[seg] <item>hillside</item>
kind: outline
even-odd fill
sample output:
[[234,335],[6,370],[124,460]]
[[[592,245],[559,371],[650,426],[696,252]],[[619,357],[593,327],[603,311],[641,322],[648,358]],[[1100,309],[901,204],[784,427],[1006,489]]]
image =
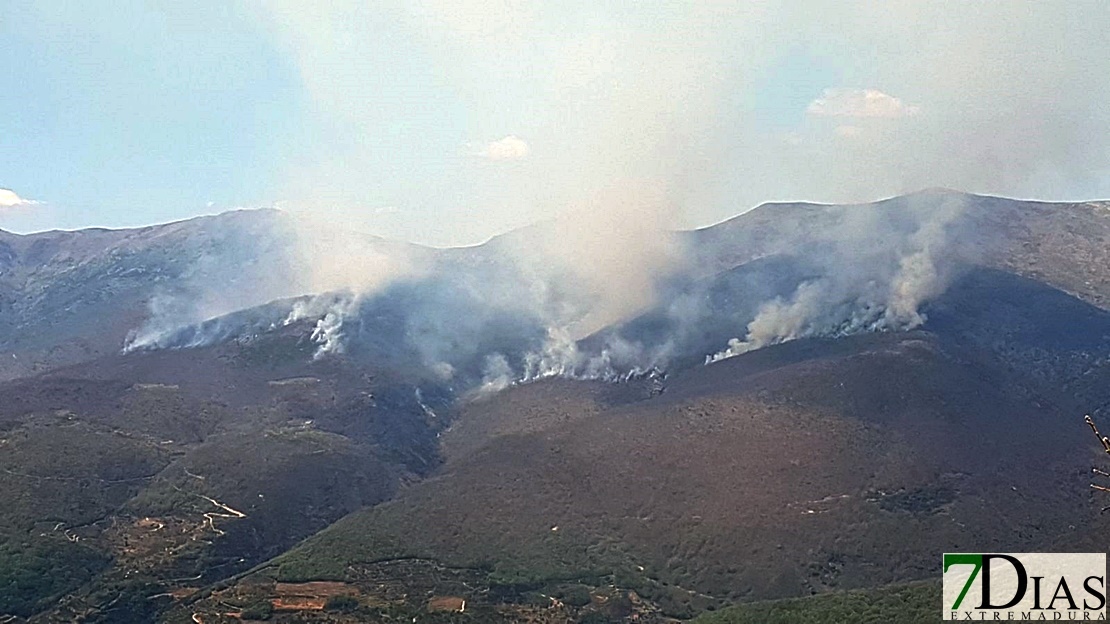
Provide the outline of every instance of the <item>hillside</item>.
[[[310,292],[312,276],[306,265],[307,248],[291,216],[272,210],[246,210],[133,229],[57,231],[20,235],[0,231],[0,354],[0,381],[27,376],[120,353],[129,343],[280,299],[287,299]],[[352,233],[366,254],[396,255],[415,247]]]
[[284,581],[326,580],[346,582],[374,603],[384,561],[410,560],[467,571],[474,577],[465,596],[474,605],[531,604],[537,595],[558,595],[569,584],[583,584],[597,592],[632,591],[661,616],[685,617],[730,603],[766,600],[935,578],[936,552],[986,548],[1005,552],[1087,548],[1108,527],[1087,487],[1090,466],[1100,459],[1076,413],[1077,405],[1105,405],[1107,372],[1102,364],[1110,336],[1110,314],[1040,283],[993,270],[970,271],[928,309],[934,320],[915,332],[793,341],[669,375],[660,394],[637,392],[598,382],[551,380],[520,386],[465,404],[441,439],[445,464],[433,477],[405,490],[390,502],[350,515],[262,569],[256,576]]
[[864,624],[886,624],[893,621],[902,624],[930,624],[938,622],[936,608],[941,599],[939,583],[926,582],[873,590],[829,593],[806,598],[756,603],[731,607],[695,618],[694,624],[834,624],[845,622]]
[[[351,511],[388,499],[404,482],[428,473],[437,464],[436,423],[418,388],[376,371],[338,360],[312,361],[312,344],[293,326],[286,332],[243,345],[118,356],[0,385],[0,489],[6,502],[0,514],[0,533],[6,545],[0,552],[0,611],[26,616],[50,606],[45,621],[146,621],[174,595],[217,581],[275,555]],[[71,572],[38,577],[50,568]],[[113,595],[123,602],[110,608]],[[434,388],[427,400],[437,404]]]
[[[347,320],[347,346],[374,359],[455,368],[461,376],[456,385],[471,385],[482,378],[489,352],[502,352],[512,366],[523,371],[525,351],[543,347],[547,327],[588,325],[599,299],[616,295],[587,288],[588,260],[573,268],[535,251],[560,247],[561,229],[545,223],[468,248],[435,250],[363,236],[300,232],[298,221],[275,211],[242,211],[131,230],[88,230],[17,235],[0,232],[0,354],[0,379],[13,379],[117,353],[129,344],[174,345],[175,332],[186,331],[195,342],[247,337],[291,315],[297,297],[312,295],[318,254],[330,249],[351,255],[352,266],[370,273],[399,263],[410,270],[363,296],[357,306],[325,300],[306,307],[321,319],[330,311]],[[752,320],[760,303],[774,297],[789,297],[800,281],[893,266],[915,250],[929,253],[943,283],[960,265],[988,266],[1043,282],[1102,308],[1110,301],[1106,240],[1110,240],[1110,213],[1105,202],[1042,203],[932,190],[864,205],[766,204],[717,225],[694,231],[659,235],[672,240],[677,256],[657,277],[657,302],[634,330],[652,329],[656,333],[634,358],[640,368],[688,356],[695,361],[717,350]],[[198,323],[257,308],[273,300],[281,304],[240,327],[225,324],[211,336],[195,331]],[[625,338],[620,329],[627,319],[596,333],[599,338]],[[864,274],[861,279],[892,279],[889,275]],[[670,337],[679,340],[679,353],[667,344]],[[857,290],[861,283],[836,285]]]
[[[697,391],[679,378],[670,379],[663,398],[600,409],[598,415],[576,418],[546,411],[563,393],[557,384],[527,390],[541,399],[519,407],[518,418],[558,424],[494,436],[469,456],[450,460],[438,476],[410,489],[391,502],[348,517],[277,561],[277,578],[325,577],[356,581],[359,565],[403,556],[430,559],[449,565],[492,569],[491,578],[530,589],[563,579],[616,578],[680,617],[723,602],[774,598],[933,577],[937,552],[979,548],[1021,552],[1050,547],[1066,548],[1077,536],[1102,526],[1085,487],[1092,454],[1079,422],[1062,420],[1051,408],[1032,409],[1000,371],[961,362],[967,356],[926,335],[911,334],[894,339],[858,339],[854,348],[821,349],[801,361],[770,367],[764,361],[745,371],[745,355],[718,365],[712,391]],[[453,444],[470,444],[447,434],[443,447],[450,458]]]
[[[1104,417],[1110,405],[1110,278],[1101,241],[1110,234],[1110,213],[1102,203],[1048,204],[931,191],[860,206],[769,204],[711,228],[675,234],[684,259],[659,275],[652,303],[597,331],[582,332],[602,306],[560,266],[517,254],[553,234],[541,226],[467,249],[427,250],[422,270],[368,291],[309,292],[288,274],[298,267],[274,214],[245,212],[132,231],[98,231],[6,237],[0,343],[12,360],[0,375],[0,538],[0,611],[40,622],[222,622],[257,613],[281,622],[430,621],[486,622],[671,621],[742,603],[718,616],[744,621],[857,607],[924,600],[917,588],[853,592],[936,578],[938,552],[965,550],[1102,550],[1109,522],[1089,488],[1090,468],[1103,460],[1081,416]],[[158,302],[220,302],[227,313],[166,315]],[[142,347],[120,352],[153,318],[165,323]],[[239,299],[224,296],[264,276]]]

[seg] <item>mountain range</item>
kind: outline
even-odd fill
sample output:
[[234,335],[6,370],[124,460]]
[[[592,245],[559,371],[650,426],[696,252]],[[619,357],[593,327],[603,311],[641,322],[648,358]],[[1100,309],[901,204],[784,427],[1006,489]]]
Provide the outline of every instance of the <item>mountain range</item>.
[[514,231],[472,248],[436,249],[313,227],[278,211],[243,211],[132,230],[0,234],[0,612],[32,622],[414,621],[661,622],[700,617],[721,621],[762,621],[751,610],[806,596],[801,606],[836,597],[880,606],[933,593],[942,551],[1106,550],[1105,501],[1090,489],[1091,468],[1104,460],[1082,417],[1103,417],[1110,402],[1110,202],[1045,203],[933,189],[865,205],[767,204],[703,230],[642,233],[635,223],[586,238],[557,221]]

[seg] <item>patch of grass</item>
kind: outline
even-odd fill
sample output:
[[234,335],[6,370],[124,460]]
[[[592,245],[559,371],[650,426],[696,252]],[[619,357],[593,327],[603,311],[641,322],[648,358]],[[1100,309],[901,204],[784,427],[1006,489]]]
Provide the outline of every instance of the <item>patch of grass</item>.
[[301,339],[297,336],[283,336],[277,337],[269,336],[262,339],[240,342],[240,349],[235,360],[236,365],[244,368],[275,367],[292,362],[302,362],[311,358],[317,346],[311,341]]
[[869,493],[868,500],[876,502],[882,510],[893,512],[905,512],[917,514],[929,514],[937,512],[940,508],[954,501],[957,495],[954,489],[945,485],[930,485],[892,493],[880,492]]
[[276,579],[283,582],[332,581],[344,581],[346,576],[346,567],[342,562],[331,560],[315,559],[304,557],[287,557],[281,557],[281,562],[277,569]]
[[857,624],[888,624],[895,621],[901,624],[934,623],[940,620],[941,588],[937,582],[928,581],[876,589],[831,593],[802,598],[737,605],[715,612],[704,614],[694,620],[693,624],[840,624],[846,622]]

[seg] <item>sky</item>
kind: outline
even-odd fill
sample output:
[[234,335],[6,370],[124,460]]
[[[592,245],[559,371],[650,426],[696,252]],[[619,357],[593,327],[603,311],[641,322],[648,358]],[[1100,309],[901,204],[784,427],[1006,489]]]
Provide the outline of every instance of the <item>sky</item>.
[[928,187],[1053,200],[1110,199],[1110,58],[1102,43],[1110,25],[1110,5],[1100,0],[967,2],[603,1],[416,0],[334,1],[246,0],[34,2],[7,0],[0,7],[0,228],[16,231],[135,226],[240,208],[275,206],[350,228],[432,245],[475,244],[504,231],[561,215],[614,211],[616,224],[643,221],[674,228],[708,225],[767,201],[863,202]]

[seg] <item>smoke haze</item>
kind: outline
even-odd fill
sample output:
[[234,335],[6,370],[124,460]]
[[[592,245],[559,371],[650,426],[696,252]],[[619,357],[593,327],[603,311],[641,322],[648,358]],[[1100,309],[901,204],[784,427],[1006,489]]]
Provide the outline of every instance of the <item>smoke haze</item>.
[[[1110,141],[1102,131],[1110,122],[1110,58],[1099,49],[1105,19],[1097,2],[1005,4],[787,2],[626,4],[424,0],[410,3],[338,2],[310,10],[295,1],[249,5],[292,58],[311,104],[312,127],[322,140],[288,163],[276,192],[288,216],[279,272],[249,288],[197,269],[207,289],[236,291],[231,299],[198,287],[155,300],[151,323],[131,345],[161,344],[181,326],[280,298],[340,293],[287,309],[284,322],[314,318],[320,353],[403,353],[444,381],[490,386],[556,374],[608,378],[665,367],[676,358],[716,360],[801,337],[916,328],[927,321],[920,308],[943,292],[967,247],[952,243],[972,236],[953,197],[926,193],[895,216],[878,209],[810,208],[802,220],[764,208],[773,235],[766,239],[708,240],[676,230],[730,216],[766,200],[800,198],[853,203],[939,185],[975,192],[1064,197],[1109,191]],[[501,232],[485,246],[444,250],[390,242],[373,235],[451,245],[474,242]],[[742,301],[723,296],[722,280],[743,284]],[[648,335],[646,317],[668,331]]]
[[[289,169],[281,196],[353,207],[397,206],[398,212],[380,220],[375,230],[390,237],[455,245],[555,217],[637,179],[669,196],[663,224],[670,230],[716,221],[766,201],[863,202],[934,186],[1010,196],[1061,199],[1109,195],[1110,141],[1102,130],[1110,121],[1110,64],[1099,43],[1110,18],[1098,2],[947,3],[911,1],[881,3],[805,2],[558,3],[469,0],[464,2],[330,3],[325,10],[306,11],[299,3],[266,3],[258,12],[288,45],[319,117],[358,140],[336,141]],[[395,170],[411,166],[425,188],[394,188]],[[374,81],[383,59],[399,55],[411,64]],[[411,130],[399,137],[383,136],[382,124],[396,122]],[[418,101],[425,88],[439,99]],[[514,149],[495,149],[508,138]]]
[[943,293],[957,265],[971,259],[969,247],[949,244],[947,228],[956,222],[964,208],[964,197],[925,194],[912,197],[903,215],[886,215],[870,206],[842,211],[843,220],[823,232],[815,250],[807,251],[802,248],[795,252],[821,267],[821,276],[801,282],[789,297],[777,297],[762,304],[755,318],[748,324],[746,336],[729,339],[727,348],[706,358],[707,364],[770,345],[809,336],[831,336],[848,335],[864,331],[902,331],[919,327],[927,320],[920,310],[922,305]]

